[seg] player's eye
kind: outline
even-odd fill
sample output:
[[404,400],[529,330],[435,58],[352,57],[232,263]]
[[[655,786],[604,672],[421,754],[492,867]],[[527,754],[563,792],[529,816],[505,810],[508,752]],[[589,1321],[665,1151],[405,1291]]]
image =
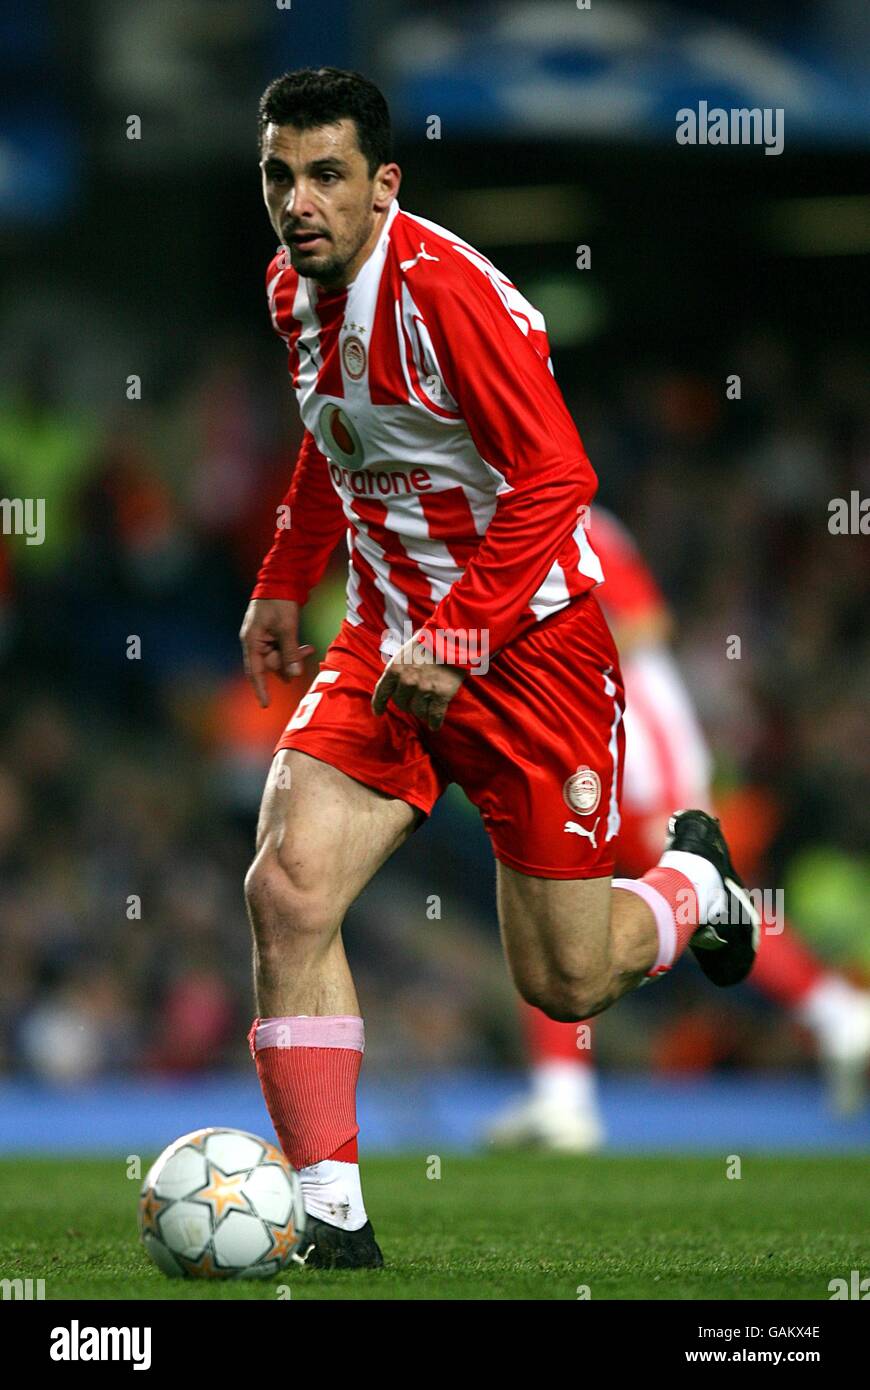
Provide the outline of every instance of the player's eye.
[[320,176],[321,182],[326,182],[330,183],[338,180],[339,176],[337,172],[333,171],[323,171]]

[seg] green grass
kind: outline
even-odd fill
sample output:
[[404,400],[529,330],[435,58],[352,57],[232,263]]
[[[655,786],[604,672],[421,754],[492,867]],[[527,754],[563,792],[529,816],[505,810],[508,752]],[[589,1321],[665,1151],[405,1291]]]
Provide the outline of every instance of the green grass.
[[441,1180],[428,1180],[426,1157],[372,1158],[362,1165],[366,1200],[388,1265],[384,1270],[328,1273],[295,1269],[265,1283],[170,1281],[152,1266],[137,1240],[135,1218],[138,1183],[127,1179],[123,1161],[46,1159],[6,1160],[0,1167],[0,1278],[45,1278],[47,1299],[276,1299],[279,1285],[290,1286],[292,1299],[576,1299],[579,1285],[589,1285],[593,1299],[828,1299],[828,1281],[855,1268],[870,1272],[870,1240],[867,1233],[867,1162],[859,1158],[743,1157],[743,1178],[728,1181],[723,1157],[601,1156],[578,1159],[517,1155],[442,1158]]

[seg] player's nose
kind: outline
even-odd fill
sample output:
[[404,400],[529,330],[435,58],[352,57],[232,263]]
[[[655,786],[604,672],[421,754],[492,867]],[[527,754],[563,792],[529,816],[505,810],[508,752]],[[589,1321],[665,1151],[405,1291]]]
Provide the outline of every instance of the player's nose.
[[310,187],[302,180],[298,180],[292,189],[289,189],[284,207],[284,215],[286,220],[295,219],[299,220],[314,216],[315,207]]

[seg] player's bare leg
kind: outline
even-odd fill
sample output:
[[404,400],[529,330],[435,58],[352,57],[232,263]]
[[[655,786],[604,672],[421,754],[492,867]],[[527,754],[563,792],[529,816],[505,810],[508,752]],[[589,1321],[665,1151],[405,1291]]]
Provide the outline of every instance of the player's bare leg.
[[254,975],[257,1006],[261,1016],[351,1014],[358,1012],[358,1001],[341,940],[341,924],[348,908],[384,862],[412,832],[417,814],[409,804],[372,790],[329,765],[296,750],[284,750],[275,757],[266,786],[259,819],[256,856],[247,875],[245,889],[254,942]]
[[276,755],[264,795],[257,838],[257,854],[245,880],[246,897],[254,940],[254,971],[259,1014],[251,1030],[250,1041],[266,1103],[285,1154],[300,1174],[311,1236],[307,1262],[321,1266],[373,1266],[382,1262],[364,1207],[359,1177],[355,1096],[364,1043],[362,1018],[341,938],[344,913],[385,860],[412,833],[418,813],[406,803],[368,788],[330,766],[298,751],[289,749]]
[[593,1016],[610,1006],[623,994],[637,987],[655,964],[659,945],[653,911],[637,896],[612,888],[612,878],[559,880],[530,877],[499,863],[497,867],[497,898],[502,937],[510,969],[522,996],[549,1016],[570,1022]]
[[573,1021],[597,1015],[649,976],[668,970],[688,945],[708,977],[721,987],[740,982],[750,971],[758,946],[760,918],[733,866],[719,823],[703,811],[685,811],[671,817],[666,850],[659,863],[638,879],[548,879],[526,875],[498,863],[499,918],[507,957],[520,994],[552,1018]]

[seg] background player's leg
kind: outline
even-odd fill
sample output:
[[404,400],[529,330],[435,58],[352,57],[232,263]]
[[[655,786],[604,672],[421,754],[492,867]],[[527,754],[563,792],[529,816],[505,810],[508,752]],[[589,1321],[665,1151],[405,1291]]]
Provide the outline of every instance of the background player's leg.
[[497,1147],[535,1146],[558,1152],[583,1153],[599,1149],[604,1141],[604,1125],[598,1102],[595,1069],[592,1050],[592,1023],[560,1022],[549,1017],[539,1009],[519,1000],[519,1012],[530,1068],[530,1089],[528,1095],[506,1107],[490,1123],[486,1135],[488,1143]]
[[[344,913],[383,862],[410,834],[419,813],[406,803],[371,790],[324,763],[293,749],[276,755],[264,796],[257,839],[257,854],[246,879],[246,897],[254,938],[255,983],[260,1014],[251,1029],[250,1042],[266,1103],[285,1155],[299,1172],[307,1213],[345,1232],[362,1232],[350,1256],[357,1263],[381,1262],[368,1224],[359,1179],[355,1096],[364,1043],[363,1023],[340,935]],[[330,1242],[318,1240],[313,1258],[322,1263],[331,1248]],[[335,1232],[334,1240],[352,1240]]]

